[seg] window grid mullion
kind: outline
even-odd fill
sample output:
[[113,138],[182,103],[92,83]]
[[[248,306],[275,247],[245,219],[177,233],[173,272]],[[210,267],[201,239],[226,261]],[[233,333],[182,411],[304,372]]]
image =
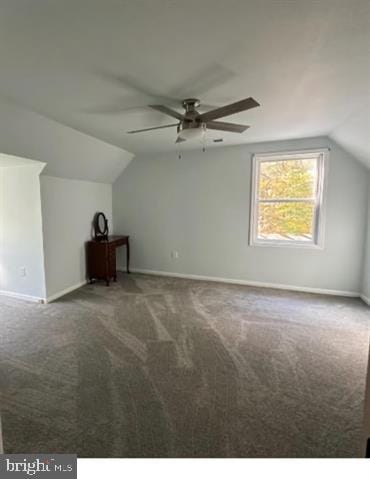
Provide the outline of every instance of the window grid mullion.
[[260,203],[314,203],[316,202],[316,198],[289,198],[269,199],[259,199],[258,197],[257,201]]

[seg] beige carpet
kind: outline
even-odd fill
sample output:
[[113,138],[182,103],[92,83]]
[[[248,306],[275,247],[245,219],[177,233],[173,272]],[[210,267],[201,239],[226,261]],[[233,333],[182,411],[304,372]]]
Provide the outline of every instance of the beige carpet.
[[0,298],[1,406],[5,453],[55,452],[77,453],[81,457],[347,457],[360,456],[362,417],[370,321],[370,309],[357,299],[336,298],[239,286],[132,274],[120,276],[118,283],[107,288],[102,284],[89,285],[49,305],[36,305],[4,297]]

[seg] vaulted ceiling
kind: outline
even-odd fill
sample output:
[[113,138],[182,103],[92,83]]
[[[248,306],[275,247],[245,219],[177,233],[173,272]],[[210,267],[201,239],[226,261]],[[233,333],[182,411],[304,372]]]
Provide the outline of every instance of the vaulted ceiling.
[[[211,134],[209,139],[222,136],[224,145],[328,135],[370,166],[370,0],[108,0],[42,0],[37,2],[26,0],[0,0],[0,93],[24,106],[59,122],[134,153],[175,150],[175,129],[161,130],[130,136],[126,130],[162,125],[172,123],[172,119],[145,106],[159,100],[181,111],[180,100],[190,96],[198,97],[205,105],[218,106],[251,96],[261,103],[261,108],[229,117],[228,121],[250,124],[251,128],[242,134]],[[184,148],[194,146],[189,142]]]

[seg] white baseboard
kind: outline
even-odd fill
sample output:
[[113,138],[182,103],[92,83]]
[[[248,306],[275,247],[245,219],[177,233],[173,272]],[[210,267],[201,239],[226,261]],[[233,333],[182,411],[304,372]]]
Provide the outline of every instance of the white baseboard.
[[0,295],[6,296],[27,301],[47,304],[79,288],[83,286],[87,283],[87,279],[83,281],[78,283],[65,289],[51,295],[46,298],[36,297],[12,292],[4,291],[0,291]]
[[[356,292],[345,291],[326,289],[314,288],[274,283],[269,283],[237,279],[179,273],[136,268],[132,268],[131,272],[151,275],[171,277],[204,281],[208,281],[242,285],[257,287],[277,289],[327,295],[331,295],[349,297],[360,297],[366,304],[370,305],[370,299],[364,295]],[[42,298],[28,295],[0,290],[0,295],[6,296],[27,301],[41,303],[49,303],[87,284],[86,279],[72,286],[51,295],[46,298]],[[118,271],[126,271],[125,268],[118,267]]]
[[0,290],[0,295],[17,299],[20,299],[25,301],[41,303],[45,302],[45,298],[37,297],[29,295],[13,292]]
[[49,303],[73,291],[80,288],[85,285],[87,284],[87,280],[85,280],[65,289],[58,292],[54,294],[47,297],[45,301],[45,303]]
[[[132,268],[131,271],[137,273],[162,276],[197,280],[218,282],[250,286],[285,290],[318,294],[348,297],[360,297],[360,293],[356,292],[336,290],[289,285],[274,283],[269,283],[254,281],[209,276],[208,276],[170,272],[150,270],[146,269]],[[124,269],[119,267],[119,271],[125,271]]]
[[360,297],[367,305],[370,305],[370,298],[367,297],[363,294],[361,294]]

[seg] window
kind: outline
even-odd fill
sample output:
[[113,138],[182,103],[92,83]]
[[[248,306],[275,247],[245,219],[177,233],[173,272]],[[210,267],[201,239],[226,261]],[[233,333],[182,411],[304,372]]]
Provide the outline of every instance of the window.
[[323,247],[323,207],[326,163],[328,154],[328,150],[314,150],[297,152],[255,155],[253,161],[253,177],[251,209],[250,242],[253,245]]

